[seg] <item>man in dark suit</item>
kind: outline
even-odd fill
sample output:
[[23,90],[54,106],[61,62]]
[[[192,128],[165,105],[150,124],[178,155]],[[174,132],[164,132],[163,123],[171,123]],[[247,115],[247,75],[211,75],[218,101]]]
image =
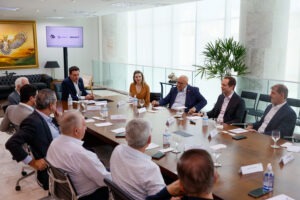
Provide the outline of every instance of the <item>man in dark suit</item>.
[[[37,170],[37,178],[39,183],[46,191],[48,188],[48,175],[46,169],[47,165],[44,159],[46,155],[49,146],[53,139],[59,136],[59,130],[57,124],[49,115],[54,114],[56,119],[62,114],[57,112],[56,107],[57,100],[55,94],[52,90],[48,89],[44,89],[40,90],[36,98],[36,110],[25,119],[23,121],[20,126],[20,128],[6,143],[6,148],[10,151],[12,155],[14,160],[18,162],[23,161],[24,163],[29,165]],[[28,152],[24,150],[23,145],[27,143],[30,147],[33,156],[31,157]]]
[[221,85],[222,93],[223,94],[219,95],[218,99],[215,105],[211,111],[207,112],[207,116],[210,118],[216,118],[218,122],[223,123],[231,124],[232,123],[241,123],[243,119],[245,112],[245,103],[243,99],[233,91],[236,85],[236,80],[232,77],[225,77],[222,81]]
[[257,131],[271,136],[272,130],[279,130],[282,138],[286,136],[292,136],[295,127],[296,121],[296,114],[294,110],[287,104],[286,100],[288,96],[288,88],[284,85],[278,84],[271,87],[271,94],[270,92],[271,104],[266,109],[261,119],[257,122],[253,124],[248,126],[247,129],[251,131]]
[[154,106],[165,105],[169,104],[169,108],[176,109],[176,107],[180,107],[184,106],[186,107],[185,112],[187,112],[190,114],[200,111],[207,103],[207,100],[200,94],[199,89],[199,88],[188,85],[188,77],[183,75],[178,78],[176,87],[171,88],[171,89],[168,95],[164,98],[159,101],[152,101],[152,105]]
[[25,77],[20,77],[15,80],[15,91],[14,91],[9,95],[7,101],[8,99],[8,104],[11,105],[15,105],[19,104],[20,100],[20,91],[21,87],[27,84],[29,84],[29,82],[27,78]]
[[77,101],[81,99],[85,99],[90,100],[94,99],[94,95],[90,94],[88,94],[84,87],[84,84],[82,78],[79,77],[79,73],[80,71],[78,67],[77,66],[73,66],[69,68],[69,77],[63,80],[62,85],[62,100],[66,101],[71,94],[72,99]]

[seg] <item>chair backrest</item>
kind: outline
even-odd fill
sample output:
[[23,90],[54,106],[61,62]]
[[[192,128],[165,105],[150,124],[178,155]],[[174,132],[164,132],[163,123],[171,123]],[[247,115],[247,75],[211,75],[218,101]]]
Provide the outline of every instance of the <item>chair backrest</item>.
[[267,94],[260,94],[258,100],[256,107],[256,111],[257,110],[259,105],[261,102],[270,103],[271,101],[271,99],[269,95]]
[[298,119],[299,121],[300,115],[300,99],[288,98],[287,97],[287,102],[290,106],[294,108],[295,112],[298,113],[297,116],[297,120],[296,125],[300,126],[298,125],[300,125]]
[[247,114],[247,110],[245,110],[243,116],[242,121],[240,122],[245,123]]
[[161,93],[157,93],[151,92],[150,95],[150,102],[152,102],[154,100],[159,101],[161,97]]
[[115,200],[133,200],[136,198],[134,198],[128,193],[122,189],[112,181],[110,179],[106,178],[105,177],[104,181],[106,185],[107,185],[111,192]]
[[48,166],[47,170],[49,175],[49,191],[52,196],[56,199],[67,200],[76,200],[78,199],[76,191],[67,172],[59,168],[54,167],[48,160],[47,162]]
[[57,100],[61,100],[62,96],[62,90],[61,83],[54,83],[54,88],[57,98]]
[[253,107],[251,108],[255,108],[257,100],[258,93],[254,92],[246,91],[242,91],[241,94],[241,99],[242,97],[245,101],[246,103],[246,100],[252,100],[253,102]]

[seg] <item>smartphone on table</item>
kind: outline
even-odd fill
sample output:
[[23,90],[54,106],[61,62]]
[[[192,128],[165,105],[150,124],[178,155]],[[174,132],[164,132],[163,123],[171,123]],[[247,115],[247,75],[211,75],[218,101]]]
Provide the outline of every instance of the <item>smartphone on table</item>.
[[256,198],[260,197],[270,192],[271,191],[267,191],[265,190],[261,187],[262,188],[259,188],[252,190],[248,193],[248,195]]

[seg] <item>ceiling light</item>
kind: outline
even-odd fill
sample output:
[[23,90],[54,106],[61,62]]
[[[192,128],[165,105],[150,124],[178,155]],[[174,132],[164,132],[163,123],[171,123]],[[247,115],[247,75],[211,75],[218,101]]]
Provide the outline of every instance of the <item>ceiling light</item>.
[[0,7],[0,10],[3,11],[16,11],[20,9],[21,8],[11,7]]
[[142,5],[137,3],[131,2],[117,2],[119,3],[115,3],[111,4],[111,6],[116,7],[124,7],[122,8],[127,7],[131,7],[140,5]]

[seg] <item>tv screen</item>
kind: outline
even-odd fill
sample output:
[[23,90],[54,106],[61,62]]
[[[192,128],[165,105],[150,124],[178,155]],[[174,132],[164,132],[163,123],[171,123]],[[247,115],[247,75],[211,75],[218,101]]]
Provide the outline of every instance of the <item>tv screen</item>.
[[60,26],[46,26],[46,37],[47,47],[83,47],[83,27]]

